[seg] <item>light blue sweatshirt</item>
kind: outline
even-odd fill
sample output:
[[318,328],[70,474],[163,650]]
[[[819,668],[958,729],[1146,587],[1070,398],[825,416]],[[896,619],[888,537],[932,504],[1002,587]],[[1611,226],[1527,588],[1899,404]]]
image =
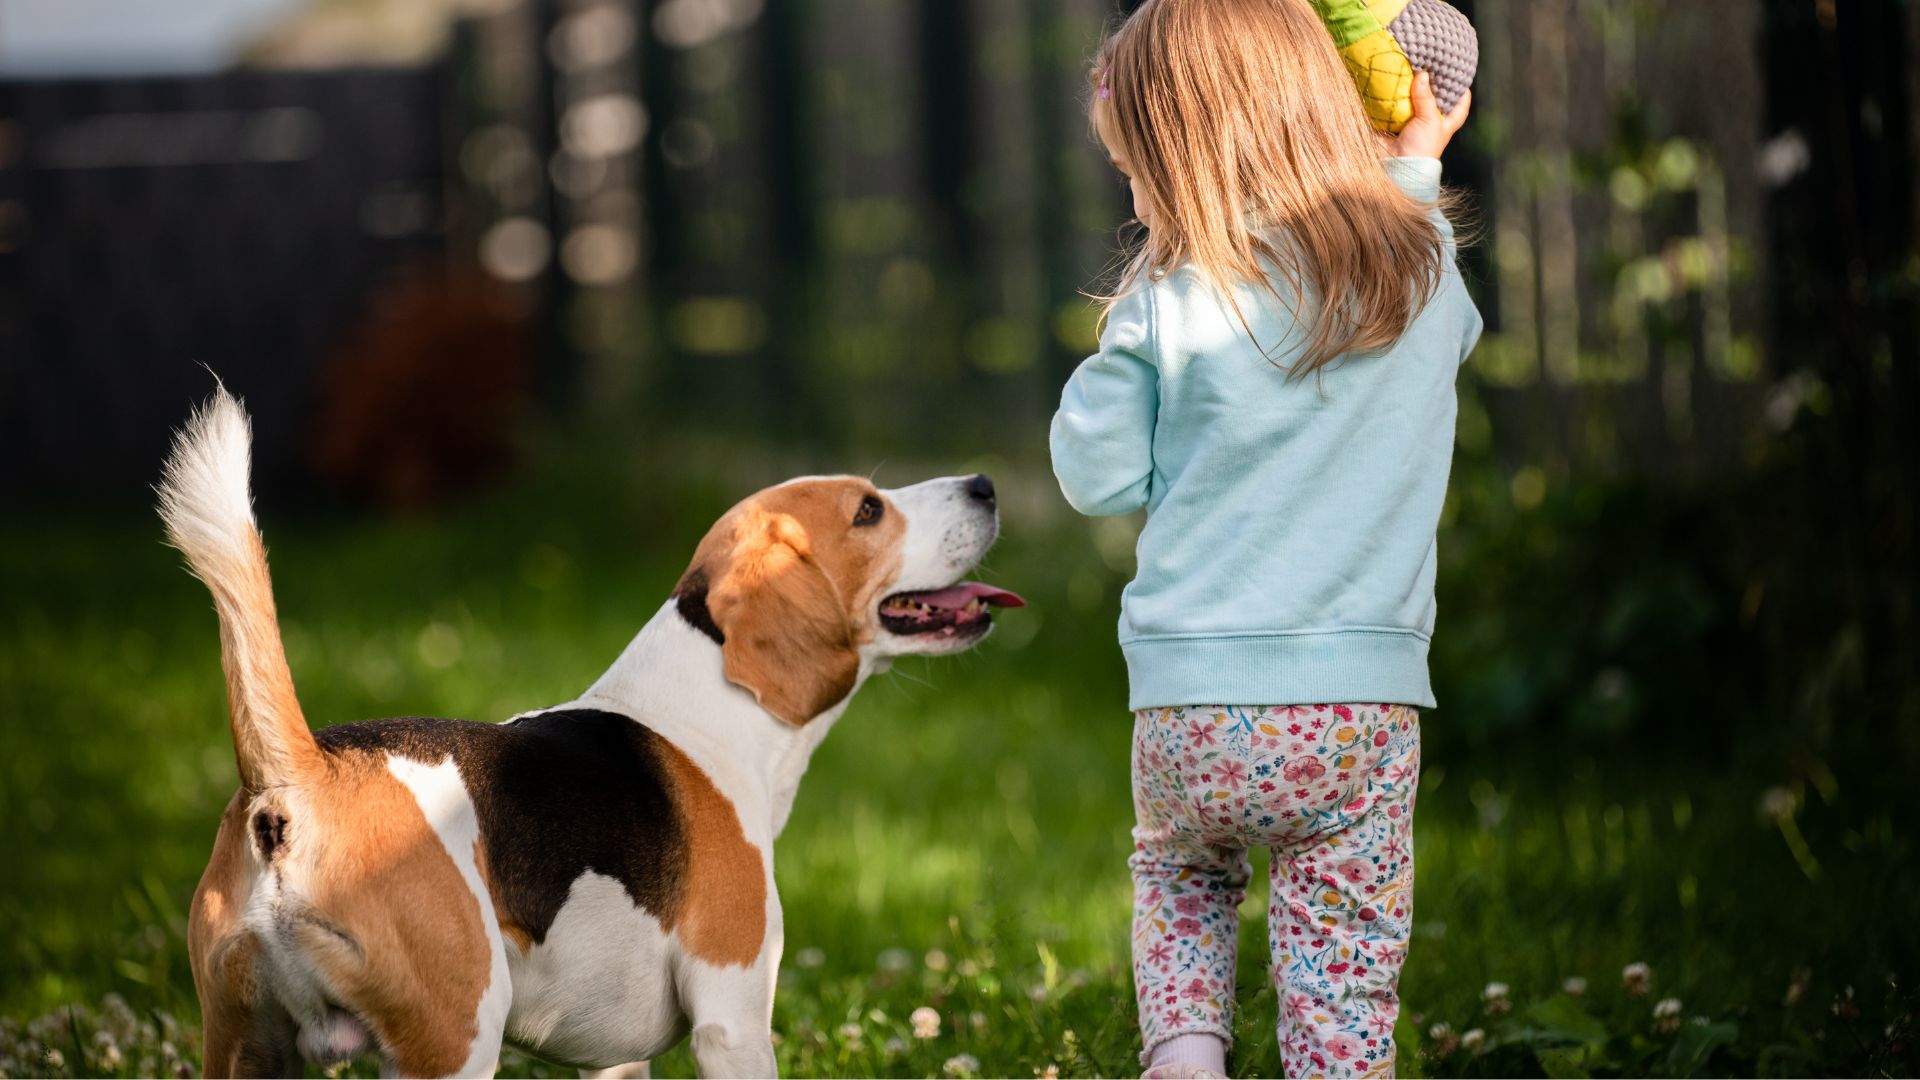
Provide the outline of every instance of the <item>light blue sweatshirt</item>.
[[[1234,294],[1256,338],[1250,340],[1230,306],[1190,267],[1144,282],[1112,306],[1096,353],[1074,371],[1051,426],[1052,464],[1066,499],[1085,515],[1114,515],[1147,508],[1136,576],[1123,592],[1118,636],[1130,670],[1129,708],[1215,703],[1274,705],[1365,701],[1433,706],[1426,659],[1435,616],[1436,533],[1454,442],[1457,370],[1478,339],[1483,324],[1453,264],[1453,233],[1436,209],[1449,257],[1442,285],[1399,342],[1382,354],[1343,356],[1303,379],[1292,380],[1253,343],[1280,344],[1273,360],[1290,365],[1305,336],[1291,313],[1259,285],[1241,285]],[[1397,158],[1385,165],[1404,192],[1425,203],[1439,198],[1440,162],[1427,158]]]

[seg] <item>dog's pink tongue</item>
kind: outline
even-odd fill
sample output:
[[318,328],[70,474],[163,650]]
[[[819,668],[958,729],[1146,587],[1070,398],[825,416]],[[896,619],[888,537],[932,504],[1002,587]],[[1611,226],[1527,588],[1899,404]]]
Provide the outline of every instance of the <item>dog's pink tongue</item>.
[[977,598],[990,606],[1019,608],[1027,605],[1024,599],[1015,593],[977,582],[964,582],[942,590],[915,594],[920,603],[944,609],[957,609],[965,606],[970,600]]

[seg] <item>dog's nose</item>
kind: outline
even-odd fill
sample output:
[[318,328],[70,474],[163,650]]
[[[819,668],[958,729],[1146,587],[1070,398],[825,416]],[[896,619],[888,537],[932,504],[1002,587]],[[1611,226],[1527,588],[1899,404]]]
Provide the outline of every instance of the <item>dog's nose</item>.
[[968,482],[968,494],[974,499],[991,506],[995,503],[995,488],[991,479],[984,474],[976,474]]

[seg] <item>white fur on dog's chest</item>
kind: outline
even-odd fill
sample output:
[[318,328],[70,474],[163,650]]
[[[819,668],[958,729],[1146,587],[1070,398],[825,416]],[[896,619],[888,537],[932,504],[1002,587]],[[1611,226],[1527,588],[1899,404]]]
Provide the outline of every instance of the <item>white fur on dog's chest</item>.
[[595,1069],[654,1056],[681,1038],[687,1027],[670,978],[674,945],[655,917],[633,903],[623,886],[612,878],[590,872],[575,880],[568,899],[544,939],[522,956],[510,952],[509,964],[515,996],[507,1021],[507,1038],[541,1055]]

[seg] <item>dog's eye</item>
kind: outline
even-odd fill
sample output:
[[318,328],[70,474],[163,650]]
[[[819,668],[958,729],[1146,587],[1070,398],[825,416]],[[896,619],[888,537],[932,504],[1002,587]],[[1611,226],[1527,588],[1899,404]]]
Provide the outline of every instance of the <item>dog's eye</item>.
[[883,502],[875,496],[869,495],[864,497],[858,510],[851,523],[855,526],[868,526],[876,524],[883,516],[885,507]]

